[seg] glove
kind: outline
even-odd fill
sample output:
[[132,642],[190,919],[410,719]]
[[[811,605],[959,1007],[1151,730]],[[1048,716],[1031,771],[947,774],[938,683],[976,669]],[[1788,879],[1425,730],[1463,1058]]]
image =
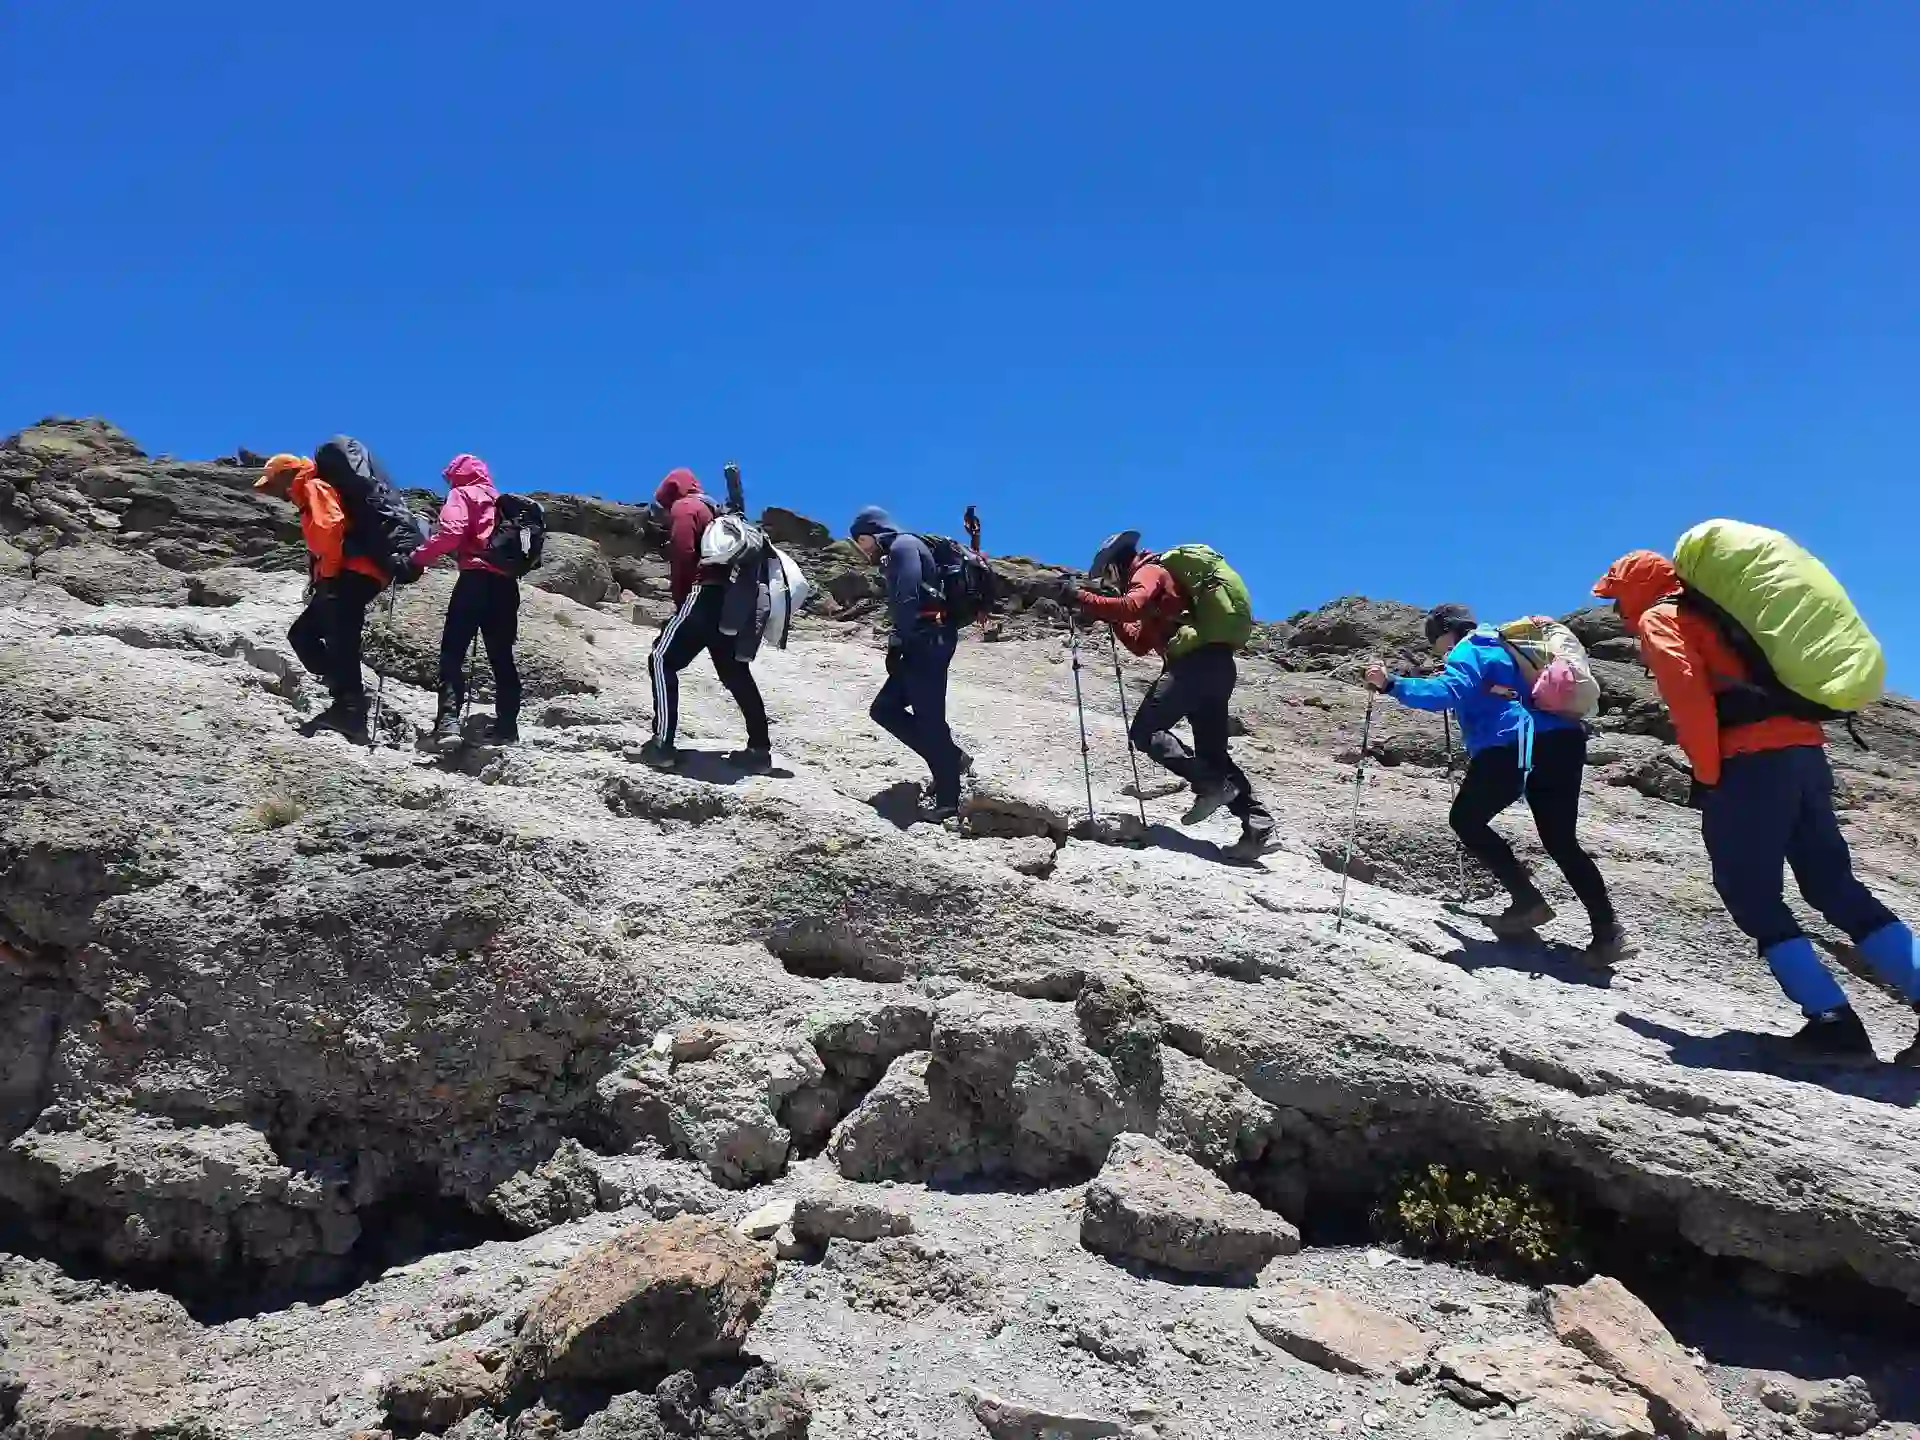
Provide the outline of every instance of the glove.
[[1708,798],[1716,787],[1704,784],[1696,778],[1690,778],[1687,806],[1692,809],[1704,811]]
[[890,677],[896,674],[903,662],[903,647],[898,645],[890,645],[886,652],[886,673]]
[[393,578],[396,585],[406,586],[416,583],[424,576],[424,569],[408,559],[400,561]]
[[1080,606],[1081,585],[1079,581],[1070,577],[1062,579],[1055,597],[1059,603],[1070,610],[1078,610]]

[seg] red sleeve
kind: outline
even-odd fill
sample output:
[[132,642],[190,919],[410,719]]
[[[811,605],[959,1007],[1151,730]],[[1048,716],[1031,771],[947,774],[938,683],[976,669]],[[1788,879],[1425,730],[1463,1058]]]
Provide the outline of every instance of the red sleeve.
[[676,503],[671,509],[668,551],[670,567],[670,584],[672,599],[676,605],[683,603],[695,586],[700,568],[698,548],[699,539],[711,512],[694,497],[689,496]]
[[1157,566],[1144,566],[1135,576],[1125,596],[1110,597],[1083,590],[1078,594],[1082,613],[1111,625],[1120,641],[1135,655],[1146,656],[1157,651],[1156,621],[1171,609],[1181,606],[1179,595],[1168,572]]
[[1719,727],[1713,690],[1695,649],[1689,644],[1679,616],[1671,606],[1662,606],[1649,611],[1642,617],[1639,628],[1643,656],[1672,718],[1678,742],[1689,758],[1695,778],[1705,786],[1719,783],[1721,768]]

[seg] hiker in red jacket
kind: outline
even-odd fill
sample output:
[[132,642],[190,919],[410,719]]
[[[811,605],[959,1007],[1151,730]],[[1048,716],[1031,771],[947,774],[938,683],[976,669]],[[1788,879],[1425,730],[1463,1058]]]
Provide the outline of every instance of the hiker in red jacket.
[[[1161,655],[1165,667],[1133,718],[1129,733],[1132,744],[1191,785],[1196,797],[1181,823],[1195,825],[1224,806],[1242,822],[1242,836],[1226,852],[1229,858],[1251,862],[1271,846],[1275,824],[1229,752],[1229,702],[1238,679],[1234,650],[1229,644],[1204,645],[1175,659],[1167,659],[1166,648],[1190,606],[1176,579],[1153,552],[1139,548],[1139,531],[1125,531],[1106,540],[1089,569],[1090,579],[1109,582],[1123,593],[1108,597],[1067,582],[1061,600],[1080,614],[1109,623],[1122,644],[1136,655]],[[1171,730],[1182,718],[1188,720],[1195,740],[1191,750]]]
[[769,719],[750,665],[737,657],[735,638],[720,631],[728,567],[700,563],[700,543],[718,511],[691,470],[677,467],[662,480],[650,509],[649,530],[661,540],[669,562],[671,595],[677,608],[657,636],[649,661],[654,697],[654,736],[641,748],[640,759],[657,770],[672,770],[681,760],[676,745],[680,673],[702,649],[708,652],[720,680],[738,705],[747,729],[747,748],[728,757],[743,768],[763,772],[772,767]]

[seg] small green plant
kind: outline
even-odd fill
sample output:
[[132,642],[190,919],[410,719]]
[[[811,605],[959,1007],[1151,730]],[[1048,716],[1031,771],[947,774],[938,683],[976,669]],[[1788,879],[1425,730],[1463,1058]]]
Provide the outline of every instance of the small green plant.
[[247,828],[258,830],[275,830],[293,823],[304,815],[304,807],[299,801],[283,795],[274,795],[260,801],[249,810],[246,819]]
[[1372,1215],[1376,1235],[1413,1253],[1478,1268],[1507,1278],[1537,1283],[1582,1277],[1589,1272],[1587,1248],[1576,1224],[1532,1184],[1504,1173],[1490,1175],[1433,1165],[1403,1176]]

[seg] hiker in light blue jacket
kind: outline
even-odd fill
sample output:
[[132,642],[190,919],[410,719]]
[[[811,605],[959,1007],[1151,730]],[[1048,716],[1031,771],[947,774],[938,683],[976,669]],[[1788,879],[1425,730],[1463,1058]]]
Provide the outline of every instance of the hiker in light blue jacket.
[[1593,937],[1587,953],[1596,964],[1611,965],[1632,952],[1597,866],[1577,839],[1578,810],[1585,765],[1586,731],[1581,721],[1539,710],[1527,703],[1528,687],[1511,652],[1496,630],[1479,627],[1467,606],[1447,603],[1429,612],[1423,629],[1429,644],[1445,659],[1442,671],[1430,677],[1391,676],[1380,664],[1368,668],[1370,686],[1416,709],[1457,713],[1470,762],[1449,818],[1464,847],[1488,868],[1511,896],[1511,905],[1488,924],[1506,939],[1530,936],[1555,915],[1524,865],[1488,822],[1525,794],[1543,847],[1562,871],[1589,915]]

